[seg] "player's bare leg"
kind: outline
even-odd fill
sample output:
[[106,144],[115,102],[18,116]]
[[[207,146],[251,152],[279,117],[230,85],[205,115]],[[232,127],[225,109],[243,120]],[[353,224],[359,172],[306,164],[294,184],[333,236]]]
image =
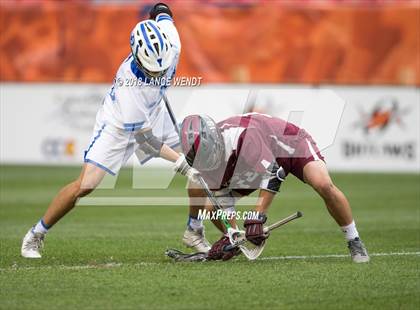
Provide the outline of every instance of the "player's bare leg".
[[189,181],[188,188],[188,194],[190,202],[189,209],[189,213],[191,217],[197,218],[199,214],[199,210],[203,210],[206,203],[206,194],[204,190],[199,187],[199,185],[193,184]]
[[83,167],[81,174],[76,180],[63,187],[56,196],[55,196],[42,219],[33,227],[28,231],[23,240],[21,251],[22,256],[29,258],[41,258],[40,250],[42,249],[44,237],[48,230],[75,206],[78,198],[85,196],[92,192],[99,184],[102,180],[105,174],[105,171],[91,164],[86,163]]
[[92,192],[100,183],[105,175],[105,171],[91,164],[87,163],[83,167],[81,174],[78,178],[61,189],[51,202],[43,218],[43,222],[49,227],[53,225],[75,206],[77,199],[85,196]]
[[312,161],[305,165],[303,172],[305,182],[312,186],[323,199],[329,212],[339,226],[347,226],[353,221],[352,212],[348,201],[344,195],[332,182],[325,164],[323,161]]
[[359,237],[359,234],[356,227],[349,202],[345,196],[333,183],[329,174],[326,166],[323,161],[313,161],[306,164],[303,170],[303,174],[305,182],[312,186],[323,199],[330,214],[341,228],[345,235],[351,254],[353,261],[358,262],[365,262],[369,261],[369,257],[365,248]]
[[190,201],[189,220],[188,218],[187,228],[184,233],[183,239],[183,243],[188,247],[193,248],[199,252],[208,252],[210,249],[210,243],[206,240],[204,232],[203,220],[198,218],[199,210],[203,210],[206,202],[206,195],[204,191],[196,185],[190,182],[188,185],[188,193]]

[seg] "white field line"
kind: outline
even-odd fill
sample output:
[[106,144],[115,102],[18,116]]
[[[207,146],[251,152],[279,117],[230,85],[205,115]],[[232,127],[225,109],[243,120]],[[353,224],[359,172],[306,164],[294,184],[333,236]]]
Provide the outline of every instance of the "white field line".
[[[263,257],[258,259],[261,260],[297,260],[302,259],[300,260],[311,259],[336,258],[349,258],[349,255],[345,254],[328,254],[326,255],[320,255],[298,256],[285,256]],[[420,256],[420,252],[391,252],[389,253],[371,253],[368,255],[372,257],[383,256]]]
[[27,266],[21,267],[14,265],[8,268],[0,268],[0,272],[9,271],[42,270],[52,270],[56,269],[63,270],[73,270],[96,269],[109,269],[121,267],[125,266],[126,267],[133,267],[150,266],[157,265],[160,263],[152,262],[126,263],[120,263],[114,262],[112,263],[98,264],[76,265],[60,265],[38,266]]
[[[142,267],[160,265],[163,263],[151,262],[123,263],[111,262],[113,263],[100,264],[96,265],[92,264],[84,265],[73,265],[68,266],[64,265],[36,266],[26,266],[20,267],[16,265],[6,268],[0,268],[0,272],[9,271],[43,270],[51,270],[55,269],[62,270],[73,270],[96,269],[109,269],[123,267]],[[329,254],[325,255],[319,255],[297,256],[284,256],[262,257],[257,260],[303,260],[333,258],[349,258],[349,255],[343,254]],[[368,254],[372,257],[395,256],[420,256],[420,252],[390,252],[388,253],[374,253]]]

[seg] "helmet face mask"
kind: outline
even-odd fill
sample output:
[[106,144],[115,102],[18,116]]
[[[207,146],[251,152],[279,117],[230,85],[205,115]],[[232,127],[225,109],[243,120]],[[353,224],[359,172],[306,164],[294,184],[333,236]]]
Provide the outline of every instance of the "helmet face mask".
[[173,63],[175,57],[175,53],[172,48],[169,38],[160,28],[158,24],[153,20],[146,20],[137,24],[132,31],[130,37],[130,44],[133,57],[138,68],[149,78],[158,78],[164,76],[172,63]]
[[213,171],[218,169],[224,161],[225,151],[223,137],[220,130],[215,122],[209,116],[192,115],[184,119],[181,129],[181,141],[184,154],[186,154],[186,160],[190,165],[200,171]]
[[133,55],[135,62],[138,68],[144,73],[147,78],[152,79],[160,78],[164,76],[167,73],[168,69],[168,68],[164,70],[153,72],[155,71],[150,71],[144,67],[138,59]]

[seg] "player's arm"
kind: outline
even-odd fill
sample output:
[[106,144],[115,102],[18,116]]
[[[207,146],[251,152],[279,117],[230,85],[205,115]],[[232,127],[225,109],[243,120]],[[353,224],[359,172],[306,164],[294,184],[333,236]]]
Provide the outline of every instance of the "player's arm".
[[268,236],[268,235],[264,233],[264,225],[267,220],[267,216],[266,215],[269,208],[273,200],[275,195],[273,192],[261,189],[259,195],[258,203],[255,209],[258,213],[258,218],[246,219],[244,222],[244,226],[246,231],[245,234],[247,239],[251,242],[256,245],[261,245]]
[[252,219],[248,219],[244,221],[244,226],[246,230],[246,238],[251,242],[257,245],[261,245],[268,236],[263,232],[263,226],[267,220],[267,212],[273,200],[275,195],[279,190],[281,183],[285,178],[283,171],[278,165],[270,148],[265,142],[265,140],[258,130],[254,129],[248,129],[243,143],[244,155],[245,153],[244,159],[248,167],[252,167],[254,171],[264,174],[260,185],[259,201],[254,211],[259,211],[258,218]]
[[164,159],[172,162],[176,162],[180,156],[180,155],[171,148],[158,139],[153,133],[152,128],[146,128],[137,132],[136,132],[134,136],[138,144],[140,149],[146,154],[155,157],[160,157]]
[[[114,97],[115,103],[119,104],[123,122],[124,129],[128,132],[133,135],[141,150],[146,154],[155,157],[161,157],[171,162],[175,162],[179,159],[180,155],[168,146],[164,144],[161,140],[154,135],[152,131],[147,109],[140,99],[144,97],[141,92],[142,90],[124,84],[122,85],[114,84]],[[123,74],[122,79],[130,78],[130,76],[124,76]]]
[[153,134],[145,105],[138,101],[143,97],[134,87],[117,86],[115,88],[115,93],[116,101],[124,103],[119,105],[122,116],[124,129],[133,135],[141,150],[146,154],[153,157],[160,157],[164,159],[175,163],[175,170],[181,174],[188,177],[190,181],[197,183],[198,171],[189,166],[184,155],[178,153],[165,144]]
[[181,48],[181,44],[180,40],[179,35],[173,21],[173,14],[168,5],[164,3],[158,3],[151,9],[150,14],[150,18],[156,21],[162,29],[169,37],[172,46],[176,48],[179,54]]
[[184,155],[176,152],[170,147],[162,142],[157,137],[153,135],[153,132],[151,128],[145,128],[145,129],[137,131],[134,136],[138,144],[140,149],[146,154],[150,156],[156,157],[160,157],[164,159],[175,163],[174,170],[187,177],[191,181],[195,183],[199,183],[198,179],[199,173],[198,171],[190,166],[186,160]]
[[[115,97],[116,103],[119,103],[124,129],[128,132],[133,135],[141,150],[146,154],[153,157],[161,157],[172,162],[176,162],[180,155],[173,150],[154,135],[151,126],[148,116],[148,112],[143,103],[138,99],[143,97],[140,90],[126,85],[115,85]],[[123,78],[127,78],[124,75]]]
[[269,207],[270,207],[275,196],[275,193],[272,192],[264,189],[260,189],[259,195],[258,202],[255,208],[255,211],[265,215],[267,214]]
[[268,236],[263,231],[263,226],[267,220],[267,216],[268,210],[271,205],[276,194],[279,191],[281,183],[283,182],[285,177],[284,171],[281,167],[280,169],[274,159],[273,163],[268,166],[266,173],[261,182],[258,203],[255,208],[255,209],[259,214],[258,218],[244,221],[244,226],[246,229],[246,238],[253,243],[257,245],[261,244]]

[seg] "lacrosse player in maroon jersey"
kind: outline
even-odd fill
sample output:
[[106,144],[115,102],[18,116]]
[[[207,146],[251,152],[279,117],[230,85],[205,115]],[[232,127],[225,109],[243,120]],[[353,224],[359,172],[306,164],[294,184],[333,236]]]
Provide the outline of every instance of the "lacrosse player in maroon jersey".
[[[263,233],[263,226],[267,219],[267,212],[281,184],[289,174],[293,174],[303,182],[309,185],[322,197],[330,214],[341,228],[345,236],[352,260],[356,262],[369,262],[369,256],[356,228],[349,203],[344,194],[333,184],[322,156],[313,138],[305,130],[283,120],[263,114],[251,113],[228,118],[216,124],[209,116],[199,115],[192,115],[185,118],[181,128],[181,138],[182,148],[188,163],[199,171],[213,193],[228,213],[234,211],[235,202],[259,188],[259,202],[254,210],[259,212],[259,218],[244,221],[247,239],[256,245],[262,244],[268,236]],[[212,247],[208,254],[209,259],[229,259],[238,254],[237,249],[226,253],[223,248],[230,243],[223,226],[218,222],[214,223],[225,234]],[[201,188],[189,188],[189,195],[191,199],[190,217],[197,217],[198,210],[209,207],[204,197],[198,204],[197,199],[206,195]]]

